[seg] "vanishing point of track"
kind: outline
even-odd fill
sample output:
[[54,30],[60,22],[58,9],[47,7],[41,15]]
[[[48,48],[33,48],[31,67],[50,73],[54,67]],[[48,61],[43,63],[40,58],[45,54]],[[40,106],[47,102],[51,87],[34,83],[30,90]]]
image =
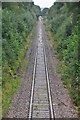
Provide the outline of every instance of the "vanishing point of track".
[[29,109],[29,113],[28,118],[47,118],[51,119],[52,117],[54,120],[54,113],[52,104],[51,95],[50,89],[49,78],[47,66],[47,62],[45,48],[44,43],[42,37],[42,19],[40,16],[39,25],[38,37],[37,46],[35,60],[34,64],[33,77],[32,86],[31,93],[30,104]]

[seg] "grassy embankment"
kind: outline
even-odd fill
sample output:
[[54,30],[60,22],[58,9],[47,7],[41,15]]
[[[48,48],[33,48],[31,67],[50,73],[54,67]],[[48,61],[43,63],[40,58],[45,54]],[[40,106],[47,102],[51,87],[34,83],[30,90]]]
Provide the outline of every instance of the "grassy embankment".
[[61,78],[63,82],[64,86],[64,87],[68,89],[75,107],[77,109],[79,116],[80,114],[80,81],[79,83],[80,77],[80,52],[79,54],[80,46],[80,38],[79,40],[80,32],[79,34],[80,28],[80,12],[80,7],[79,3],[56,3],[49,9],[47,9],[43,11],[44,15],[44,18],[46,26],[47,26],[46,29],[48,31],[48,35],[50,39],[52,45],[55,50],[56,55],[57,54],[59,61],[59,68],[58,72],[61,74]]
[[2,7],[0,2],[0,120],[2,116],[2,43],[1,38],[2,40],[1,36],[2,28],[2,20],[1,22],[2,17],[2,13],[1,9]]
[[32,30],[27,39],[27,42],[25,42],[25,46],[23,47],[26,48],[22,51],[21,52],[22,55],[20,59],[21,59],[20,65],[20,69],[16,71],[16,74],[14,75],[12,70],[8,71],[11,73],[9,75],[8,73],[6,80],[7,78],[7,80],[4,85],[3,88],[2,93],[3,107],[2,105],[3,115],[5,113],[9,106],[13,97],[13,93],[14,95],[15,91],[16,93],[19,88],[22,81],[22,75],[23,77],[26,71],[29,59],[29,56],[25,57],[24,58],[26,51],[27,53],[27,49],[31,47],[31,41],[30,41],[34,34],[34,30],[33,32],[34,28],[33,27],[33,30]]
[[[21,83],[21,76],[25,73],[28,62],[29,56],[25,57],[25,53],[30,46],[31,45],[31,41],[30,40],[34,33],[33,27],[35,26],[37,19],[36,15],[37,16],[40,12],[40,8],[39,7],[34,5],[34,3],[15,3],[17,2],[13,3],[7,2],[9,3],[3,3],[2,6],[2,40],[3,38],[2,47],[3,47],[2,54],[2,86],[3,88],[2,93],[3,91],[2,98],[2,111],[3,115],[4,115],[8,108],[11,102],[13,95],[18,89]],[[20,65],[21,67],[22,68],[18,69]]]

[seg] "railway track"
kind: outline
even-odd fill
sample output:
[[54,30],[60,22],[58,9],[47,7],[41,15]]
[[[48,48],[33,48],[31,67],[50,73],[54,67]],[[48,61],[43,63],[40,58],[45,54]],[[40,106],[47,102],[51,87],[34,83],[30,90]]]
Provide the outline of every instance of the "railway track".
[[32,84],[31,95],[30,102],[29,111],[28,118],[48,118],[52,119],[50,118],[54,119],[54,113],[52,104],[51,95],[49,81],[49,79],[47,65],[46,55],[44,43],[42,39],[42,30],[41,28],[42,22],[40,18],[39,24],[38,41],[36,52],[34,67],[33,74],[33,79]]

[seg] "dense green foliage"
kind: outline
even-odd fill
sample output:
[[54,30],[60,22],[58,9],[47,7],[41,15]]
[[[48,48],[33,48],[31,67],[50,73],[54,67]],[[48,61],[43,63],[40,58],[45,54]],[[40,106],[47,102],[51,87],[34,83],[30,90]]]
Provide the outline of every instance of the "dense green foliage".
[[56,49],[59,59],[61,62],[60,67],[60,71],[62,75],[62,79],[64,84],[69,90],[73,99],[74,104],[80,108],[80,97],[79,92],[80,94],[80,87],[79,89],[80,83],[80,51],[79,53],[80,49],[80,3],[63,3],[55,2],[53,6],[48,10],[48,15],[46,16],[45,14],[45,18],[48,24],[47,24],[50,31],[51,31],[53,37],[52,44],[53,42],[53,47]]
[[[3,80],[2,79],[3,87],[3,113],[5,112],[9,105],[13,94],[16,90],[20,82],[18,75],[18,68],[24,58],[25,51],[27,50],[30,44],[29,39],[28,37],[32,30],[37,20],[37,15],[40,14],[40,7],[36,6],[32,1],[32,3],[18,2],[12,2],[14,3],[7,2],[9,3],[5,2],[7,3],[2,3],[2,49],[2,62]],[[24,64],[26,64],[25,62]],[[6,100],[7,98],[7,102]]]
[[18,61],[20,61],[17,63],[20,63],[21,60],[19,59],[21,54],[21,50],[24,49],[24,44],[25,46],[26,39],[29,33],[32,29],[34,24],[35,24],[36,19],[36,15],[39,14],[39,10],[40,10],[38,7],[33,5],[33,3],[22,3],[24,4],[20,3],[3,3],[2,8],[3,6],[3,11],[2,16],[3,14],[2,21],[2,31],[3,45],[2,43],[3,47],[3,71],[5,68],[4,66],[7,64],[10,68],[11,69],[15,71],[16,71],[16,70],[18,66],[19,65],[15,63]]
[[1,88],[2,82],[2,64],[1,66],[2,58],[2,45],[1,36],[2,28],[2,24],[1,19],[2,17],[1,4],[0,2],[0,120],[2,116],[2,109],[1,111],[2,103],[2,86]]
[[45,16],[48,14],[48,8],[44,8],[41,13],[42,16],[46,15]]

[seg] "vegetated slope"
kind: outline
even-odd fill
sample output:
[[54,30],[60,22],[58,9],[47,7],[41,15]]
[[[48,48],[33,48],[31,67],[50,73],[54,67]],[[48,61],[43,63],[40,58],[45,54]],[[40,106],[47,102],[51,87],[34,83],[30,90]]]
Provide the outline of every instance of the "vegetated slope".
[[[64,82],[64,87],[68,88],[71,95],[73,99],[73,103],[74,103],[76,107],[77,105],[79,110],[80,108],[80,97],[79,92],[80,94],[80,87],[79,89],[80,81],[79,83],[80,77],[80,44],[80,3],[75,3],[71,2],[65,3],[55,2],[53,6],[52,6],[48,11],[47,17],[46,15],[44,15],[45,20],[47,23],[48,31],[49,29],[52,37],[52,41],[53,46],[56,50],[58,55],[58,57],[60,61],[60,68],[59,70],[62,76],[63,84]],[[47,12],[46,10],[45,14]]]
[[[1,39],[2,37],[1,38],[2,34],[1,36],[2,26],[2,22],[1,21],[2,17],[1,4],[0,5],[0,87],[1,87],[1,68],[2,56],[2,43]],[[1,89],[1,88],[0,88],[0,89]]]
[[1,34],[2,30],[1,27],[2,29],[2,24],[1,19],[2,17],[1,4],[0,2],[0,118],[1,120],[2,112],[2,108],[1,110],[2,104],[2,85],[1,87],[2,83],[2,64],[1,66],[2,58],[2,47]]
[[[28,37],[32,30],[34,25],[36,24],[37,18],[37,17],[40,13],[40,7],[33,4],[35,3],[31,2],[33,3],[21,2],[8,2],[4,3],[6,2],[2,3],[2,49],[3,47],[2,54],[2,62],[3,80],[2,79],[3,87],[3,114],[6,111],[9,106],[10,102],[12,98],[13,93],[17,90],[17,86],[18,87],[20,82],[20,78],[18,76],[18,68],[21,63],[21,62],[24,58],[24,54],[26,50],[27,50],[30,45],[30,41],[29,41]],[[24,64],[26,64],[25,62]]]

